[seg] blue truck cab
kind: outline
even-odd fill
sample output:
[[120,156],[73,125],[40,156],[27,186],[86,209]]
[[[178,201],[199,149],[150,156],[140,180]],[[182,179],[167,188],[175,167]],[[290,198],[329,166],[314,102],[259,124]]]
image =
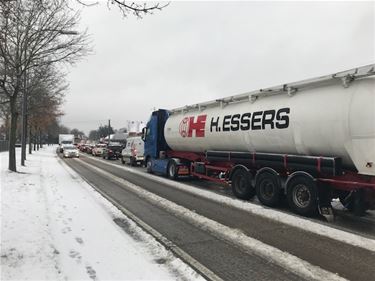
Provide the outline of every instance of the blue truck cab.
[[164,127],[167,120],[169,116],[169,111],[162,109],[153,112],[146,126],[143,131],[142,136],[144,143],[144,154],[147,171],[151,173],[167,174],[168,164],[170,160],[165,157],[165,153],[169,148],[166,142],[164,135]]

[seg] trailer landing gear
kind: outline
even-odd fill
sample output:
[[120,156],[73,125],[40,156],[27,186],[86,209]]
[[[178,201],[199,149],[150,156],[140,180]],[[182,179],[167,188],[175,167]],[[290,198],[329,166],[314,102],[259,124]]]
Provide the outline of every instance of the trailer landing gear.
[[340,201],[343,206],[357,216],[364,216],[368,207],[367,203],[365,201],[365,193],[363,189],[358,189],[360,190],[352,191],[348,191],[340,193],[339,196]]

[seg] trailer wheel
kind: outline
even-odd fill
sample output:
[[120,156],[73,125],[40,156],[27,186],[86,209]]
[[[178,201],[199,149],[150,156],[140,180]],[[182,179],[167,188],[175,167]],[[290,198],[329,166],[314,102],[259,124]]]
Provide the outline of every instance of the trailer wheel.
[[176,180],[178,176],[177,171],[177,166],[175,161],[171,160],[172,161],[169,161],[167,170],[167,174],[168,178],[175,180]]
[[242,199],[247,200],[251,198],[255,195],[255,190],[251,183],[252,176],[249,172],[244,169],[237,169],[234,173],[232,177],[232,184],[231,182],[233,192],[236,197]]
[[316,185],[312,178],[303,175],[299,175],[294,177],[288,182],[287,187],[287,198],[289,206],[297,213],[304,216],[311,216],[317,212],[318,204],[318,194]]
[[271,207],[277,206],[280,202],[281,194],[281,188],[280,181],[277,175],[273,173],[266,171],[261,173],[256,177],[256,183],[255,187],[257,196],[260,202],[265,205]]
[[152,173],[152,164],[150,156],[148,159],[147,157],[146,164],[146,170],[148,173]]

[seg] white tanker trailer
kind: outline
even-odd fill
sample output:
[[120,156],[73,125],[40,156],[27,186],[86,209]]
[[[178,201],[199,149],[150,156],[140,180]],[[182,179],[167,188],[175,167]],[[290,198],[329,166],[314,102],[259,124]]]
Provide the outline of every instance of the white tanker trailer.
[[320,207],[330,207],[331,199],[339,197],[344,206],[358,214],[363,214],[366,209],[374,207],[375,193],[375,64],[330,75],[260,90],[216,100],[170,110],[160,110],[153,112],[144,132],[146,164],[148,171],[167,175],[174,180],[180,176],[191,176],[231,184],[233,192],[238,198],[249,199],[256,194],[260,202],[268,206],[274,206],[280,203],[281,195],[285,194],[291,208],[298,213],[304,215],[311,215]]

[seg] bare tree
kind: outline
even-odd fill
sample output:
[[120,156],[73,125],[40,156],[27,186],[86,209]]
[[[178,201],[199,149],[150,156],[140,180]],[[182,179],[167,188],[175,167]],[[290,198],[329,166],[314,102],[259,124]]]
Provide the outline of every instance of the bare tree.
[[[125,18],[128,14],[132,14],[135,16],[139,18],[141,18],[147,14],[152,14],[156,11],[160,11],[161,10],[169,5],[169,2],[161,4],[162,3],[148,3],[134,2],[122,0],[108,0],[107,3],[108,7],[111,5],[117,6],[119,8]],[[79,3],[85,6],[93,6],[99,4],[99,1],[92,2],[92,1],[89,2],[85,0],[75,0]]]
[[27,116],[29,132],[29,153],[31,153],[31,141],[32,137],[36,143],[36,137],[47,131],[49,127],[59,116],[63,115],[59,108],[63,101],[63,98],[68,86],[64,78],[65,74],[58,71],[55,66],[51,64],[33,70],[30,76],[30,82],[27,89],[28,97],[28,111]]
[[26,73],[32,69],[55,63],[73,63],[89,52],[88,43],[88,37],[86,31],[79,33],[76,31],[80,19],[79,12],[73,12],[67,5],[65,0],[16,0],[12,1],[0,1],[0,89],[5,99],[8,99],[10,111],[9,160],[9,170],[16,171],[15,145],[16,141],[16,129],[19,112],[17,104],[21,93],[25,93],[25,81]]

